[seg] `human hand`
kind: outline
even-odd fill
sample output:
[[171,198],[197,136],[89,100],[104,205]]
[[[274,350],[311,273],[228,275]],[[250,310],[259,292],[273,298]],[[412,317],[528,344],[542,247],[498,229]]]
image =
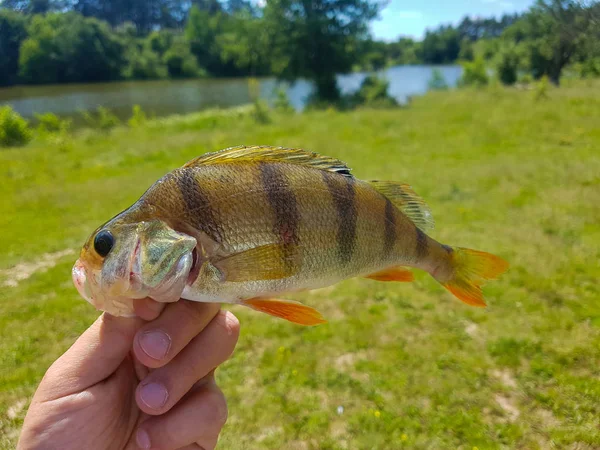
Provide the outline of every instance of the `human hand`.
[[135,310],[139,318],[124,318],[103,314],[78,339],[47,371],[34,396],[23,425],[18,449],[162,449],[213,449],[227,417],[226,400],[214,380],[214,369],[229,358],[236,344],[239,333],[239,323],[232,313],[219,310],[219,304],[196,303],[183,300],[165,305],[147,299],[135,300]]

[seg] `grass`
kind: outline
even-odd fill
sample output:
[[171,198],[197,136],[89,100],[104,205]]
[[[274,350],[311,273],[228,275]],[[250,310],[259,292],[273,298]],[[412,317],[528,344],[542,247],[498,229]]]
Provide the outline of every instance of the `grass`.
[[[322,310],[329,324],[305,329],[240,307],[232,307],[243,326],[235,356],[218,371],[218,379],[229,401],[230,418],[219,443],[223,449],[363,449],[416,448],[501,449],[600,448],[600,153],[600,98],[597,84],[576,84],[549,91],[546,99],[535,99],[534,92],[500,89],[436,92],[417,99],[407,109],[312,112],[296,116],[273,116],[271,123],[258,126],[248,114],[225,114],[213,120],[200,115],[154,122],[132,129],[117,129],[107,134],[94,133],[0,152],[1,197],[0,310],[0,448],[13,447],[28,401],[45,370],[98,315],[78,296],[69,279],[75,253],[55,253],[76,250],[99,223],[131,204],[159,176],[204,152],[240,144],[300,146],[348,161],[357,177],[407,181],[431,204],[438,228],[431,234],[440,241],[496,253],[511,262],[511,269],[502,279],[485,287],[488,309],[473,309],[454,299],[426,274],[419,273],[411,285],[352,279],[326,289],[292,296]],[[21,262],[20,272],[38,270],[15,285],[11,268]]]

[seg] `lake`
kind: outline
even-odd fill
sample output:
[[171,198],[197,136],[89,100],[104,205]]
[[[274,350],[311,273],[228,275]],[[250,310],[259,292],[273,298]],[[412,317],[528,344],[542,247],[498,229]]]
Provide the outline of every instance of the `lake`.
[[[34,113],[52,112],[62,116],[73,116],[84,110],[91,110],[101,106],[109,108],[122,119],[130,116],[132,105],[139,104],[149,114],[159,116],[196,111],[212,107],[229,107],[249,103],[248,83],[246,78],[210,78],[208,79],[144,81],[119,82],[107,83],[34,86],[19,86],[0,89],[0,104],[9,104],[24,117],[33,118]],[[449,86],[455,86],[462,72],[461,66],[450,65],[446,66],[396,66],[380,72],[390,81],[389,93],[402,103],[407,101],[408,97],[425,93],[434,68],[440,70]],[[311,84],[303,79],[291,85],[284,85],[291,103],[297,109],[302,110],[311,91]],[[366,74],[362,72],[339,76],[338,81],[343,93],[347,93],[357,90]],[[274,78],[260,78],[261,97],[271,101],[278,83]]]

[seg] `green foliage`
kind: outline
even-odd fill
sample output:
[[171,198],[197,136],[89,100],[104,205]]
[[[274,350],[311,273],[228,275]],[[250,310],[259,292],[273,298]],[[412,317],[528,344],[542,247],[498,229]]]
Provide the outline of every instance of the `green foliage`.
[[62,119],[56,115],[52,113],[37,114],[36,112],[35,118],[38,123],[37,128],[37,132],[43,134],[64,134],[68,133],[71,127],[72,120],[68,119]]
[[259,81],[255,78],[248,78],[248,93],[251,100],[253,104],[253,111],[252,115],[255,121],[260,124],[266,124],[271,122],[269,107],[267,103],[260,98],[260,85]]
[[109,109],[101,106],[99,106],[95,112],[85,111],[82,114],[83,119],[87,126],[93,129],[97,129],[103,131],[108,131],[114,128],[120,124],[118,117],[113,114]]
[[268,2],[264,10],[264,18],[272,36],[270,52],[273,60],[273,69],[276,75],[290,79],[306,77],[315,83],[315,96],[320,100],[332,102],[339,100],[340,94],[335,78],[336,74],[349,71],[352,67],[355,57],[351,49],[356,48],[356,41],[366,32],[369,21],[375,17],[381,5],[373,0],[314,0],[310,2],[299,0],[273,0]]
[[291,113],[296,112],[290,101],[286,91],[282,86],[275,88],[275,95],[274,106],[277,111],[284,113]]
[[590,58],[581,63],[579,67],[580,69],[580,76],[583,78],[596,78],[600,77],[600,56],[598,57]]
[[28,126],[28,121],[23,118],[9,106],[2,106],[0,109],[0,146],[5,147],[22,146],[28,143],[33,138],[32,133]]
[[35,15],[28,27],[28,38],[21,44],[19,61],[20,75],[24,81],[32,83],[61,83],[91,81],[105,81],[119,78],[123,62],[122,56],[123,50],[122,43],[106,24],[94,18],[86,18],[74,13],[53,13],[45,16]]
[[448,89],[448,85],[442,73],[438,68],[433,69],[431,78],[428,82],[428,88],[432,90],[444,90]]
[[388,94],[389,85],[389,81],[374,74],[369,74],[363,81],[358,91],[350,96],[350,106],[354,107],[361,106],[366,106],[372,108],[389,108],[398,106],[398,102]]
[[535,101],[536,100],[548,99],[548,93],[550,85],[549,76],[543,75],[536,84],[534,94]]
[[128,124],[131,128],[135,128],[139,127],[143,125],[147,122],[147,117],[141,106],[136,104],[132,108],[132,117],[128,120]]
[[167,68],[169,76],[172,78],[194,77],[204,73],[199,68],[195,56],[191,54],[189,42],[179,38],[174,40],[170,48],[163,54],[163,61]]
[[461,44],[461,38],[459,32],[451,26],[442,26],[434,31],[427,31],[422,43],[420,51],[423,62],[434,64],[441,64],[453,62],[457,60],[459,55]]
[[464,62],[461,64],[463,68],[463,73],[459,81],[459,85],[464,86],[468,86],[481,87],[487,85],[489,82],[489,78],[487,73],[486,64],[483,58],[477,57],[473,62]]
[[514,45],[505,45],[500,51],[497,56],[496,68],[498,77],[501,82],[506,85],[512,85],[517,81],[517,77],[520,59],[518,54]]
[[19,49],[23,40],[26,38],[26,21],[24,16],[9,10],[0,9],[0,86],[13,84],[17,81],[19,58]]

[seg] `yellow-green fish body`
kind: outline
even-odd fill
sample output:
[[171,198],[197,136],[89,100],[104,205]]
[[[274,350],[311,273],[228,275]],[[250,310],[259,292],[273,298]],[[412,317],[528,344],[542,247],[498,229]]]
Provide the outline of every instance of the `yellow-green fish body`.
[[[126,299],[149,295],[159,301],[173,301],[181,297],[193,301],[239,303],[304,324],[319,323],[319,314],[301,305],[275,299],[286,292],[324,287],[350,277],[366,276],[385,281],[409,281],[413,278],[402,266],[416,267],[427,271],[468,304],[483,304],[479,284],[502,273],[508,267],[501,259],[485,253],[453,248],[440,244],[424,233],[434,224],[428,206],[406,185],[392,182],[362,181],[352,176],[349,169],[340,161],[301,150],[266,147],[241,147],[202,156],[171,172],[158,181],[131,207],[101,227],[90,237],[74,270],[74,279],[83,295],[102,309],[115,313],[130,314]],[[110,234],[113,244],[105,256],[97,258],[94,240]],[[469,266],[468,280],[461,278],[458,263],[463,265]]]

